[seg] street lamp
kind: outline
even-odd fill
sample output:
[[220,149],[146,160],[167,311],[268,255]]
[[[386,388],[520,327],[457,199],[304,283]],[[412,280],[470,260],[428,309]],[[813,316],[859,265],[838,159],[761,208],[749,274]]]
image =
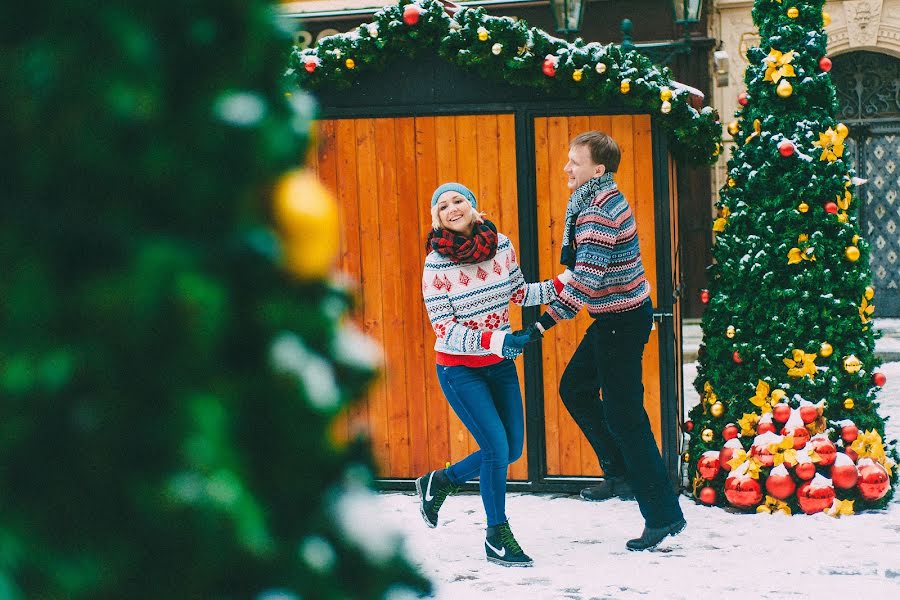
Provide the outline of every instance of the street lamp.
[[634,43],[632,37],[633,25],[629,19],[624,19],[620,25],[623,37],[622,47],[626,49],[636,49],[649,57],[658,64],[667,64],[676,56],[680,54],[689,54],[692,50],[692,39],[690,33],[690,27],[700,22],[703,0],[671,0],[674,19],[675,24],[684,27],[684,37],[680,40],[668,42]]
[[560,33],[568,34],[577,32],[581,29],[585,0],[550,0],[556,31]]
[[684,26],[695,24],[699,22],[703,3],[702,0],[672,0],[672,4],[674,13],[674,19],[677,24]]

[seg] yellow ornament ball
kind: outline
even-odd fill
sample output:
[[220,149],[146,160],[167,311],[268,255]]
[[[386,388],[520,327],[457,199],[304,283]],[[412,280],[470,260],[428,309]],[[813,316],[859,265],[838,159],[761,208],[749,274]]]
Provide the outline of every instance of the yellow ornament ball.
[[819,352],[820,356],[824,357],[828,357],[832,355],[833,351],[833,347],[827,342],[823,342],[820,347]]
[[682,459],[684,463],[689,463],[690,461],[690,454],[689,452],[685,452],[682,456]]
[[672,96],[671,90],[667,87],[663,87],[660,91],[660,99],[664,102],[671,100]]
[[482,26],[477,29],[477,36],[480,41],[484,42],[488,40],[490,36],[488,30]]
[[795,7],[790,7],[787,12],[787,16],[792,19],[796,19],[799,15],[799,10]]
[[845,255],[847,259],[851,262],[856,262],[860,257],[860,253],[859,249],[855,246],[849,246],[845,248]]
[[736,121],[731,121],[727,126],[727,131],[732,137],[737,136],[740,130],[739,123]]
[[581,81],[583,77],[583,73],[581,69],[575,69],[577,70],[573,71],[572,76],[573,81],[577,82]]
[[701,439],[707,443],[711,442],[714,438],[714,431],[708,428],[701,431]]
[[785,78],[781,78],[776,88],[777,95],[783,98],[786,98],[791,96],[793,92],[793,87],[789,81]]
[[823,10],[822,14],[823,22],[823,26],[828,27],[831,23],[831,18],[829,13]]
[[845,409],[850,410],[854,408],[855,404],[854,400],[851,398],[846,398],[843,403],[843,405]]
[[715,417],[719,417],[723,414],[725,409],[723,403],[716,401],[710,408],[710,413]]
[[871,286],[866,286],[864,294],[866,299],[869,300],[873,299],[875,294],[874,288]]
[[286,173],[276,182],[273,193],[273,215],[281,236],[284,262],[288,270],[300,279],[323,279],[331,273],[339,248],[340,237],[337,204],[328,190],[320,183],[312,172],[304,169],[297,169]]
[[735,337],[736,331],[734,327],[734,326],[729,325],[726,329],[726,336],[730,339]]
[[798,211],[802,213],[807,213],[809,209],[809,205],[805,202],[801,202],[798,206]]
[[352,70],[355,68],[355,61],[351,58],[347,58],[345,61],[345,65],[347,69]]
[[848,128],[845,124],[841,123],[838,123],[835,128],[836,133],[843,137],[847,136],[849,132]]
[[629,93],[631,88],[630,83],[630,79],[624,79],[620,84],[620,92],[623,94],[627,94]]
[[728,187],[735,187],[736,183],[736,180],[732,178],[727,179],[727,183]]
[[850,355],[845,357],[843,361],[843,366],[846,372],[853,374],[858,372],[862,369],[862,364],[860,360],[854,355]]

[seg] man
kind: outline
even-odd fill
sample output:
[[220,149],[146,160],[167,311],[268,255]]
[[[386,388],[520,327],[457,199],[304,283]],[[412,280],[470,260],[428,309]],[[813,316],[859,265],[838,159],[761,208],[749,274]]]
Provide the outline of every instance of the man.
[[601,485],[581,492],[587,499],[601,499],[633,493],[645,520],[643,535],[626,543],[629,550],[648,550],[656,547],[666,536],[677,534],[687,525],[658,450],[643,403],[642,354],[652,326],[652,308],[632,210],[613,179],[622,155],[614,139],[599,131],[581,133],[571,141],[565,170],[572,193],[567,208],[561,262],[573,270],[573,276],[535,324],[527,328],[532,340],[540,339],[545,331],[562,320],[573,318],[584,304],[594,319],[561,378],[559,395],[595,451],[607,477]]

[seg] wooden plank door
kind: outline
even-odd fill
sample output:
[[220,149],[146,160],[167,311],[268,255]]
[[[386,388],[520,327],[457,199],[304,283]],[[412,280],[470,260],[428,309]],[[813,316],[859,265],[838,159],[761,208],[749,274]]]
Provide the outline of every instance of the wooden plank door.
[[[641,251],[647,277],[652,287],[651,297],[656,307],[657,259],[650,116],[643,115],[623,115],[619,116],[556,116],[535,118],[535,153],[539,268],[542,279],[560,273],[560,247],[569,192],[563,171],[571,138],[582,132],[596,129],[610,134],[618,143],[622,152],[622,159],[615,179],[628,200],[635,214]],[[584,308],[576,318],[551,329],[543,342],[543,380],[547,476],[593,476],[602,474],[595,453],[563,405],[558,393],[558,384],[563,371],[591,321]],[[645,349],[643,365],[644,402],[658,445],[661,439],[659,346],[658,333],[655,329]]]
[[[355,316],[364,331],[376,339],[384,349],[383,373],[365,398],[336,426],[336,437],[346,439],[362,433],[370,437],[381,478],[412,478],[461,459],[478,448],[476,443],[448,405],[437,382],[433,332],[428,321],[421,293],[421,277],[425,254],[424,244],[430,225],[430,197],[440,183],[458,180],[476,193],[479,209],[519,248],[515,134],[513,114],[322,120],[318,124],[318,146],[310,162],[321,180],[334,194],[340,206],[341,231],[340,268],[358,283],[361,303]],[[510,480],[527,480],[527,457],[510,466]],[[510,317],[514,328],[521,327],[521,310],[513,304]],[[521,383],[523,360],[516,361]]]

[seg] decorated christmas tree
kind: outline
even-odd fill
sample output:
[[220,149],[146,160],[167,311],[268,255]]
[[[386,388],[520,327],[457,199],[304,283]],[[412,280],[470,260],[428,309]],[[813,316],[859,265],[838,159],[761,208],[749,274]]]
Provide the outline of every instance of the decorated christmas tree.
[[372,458],[363,443],[337,444],[330,434],[335,415],[363,393],[374,374],[377,352],[344,318],[352,298],[331,280],[337,233],[335,203],[309,175],[294,169],[304,155],[314,102],[298,89],[287,95],[279,83],[291,43],[267,2],[190,2],[122,2],[2,4],[0,52],[0,134],[7,149],[0,170],[4,184],[0,210],[0,597],[11,600],[198,599],[384,598],[393,592],[426,592],[430,586],[405,561],[397,534],[382,527],[371,493]]
[[756,0],[752,13],[760,34],[760,45],[747,51],[746,90],[739,98],[738,119],[726,127],[736,143],[728,163],[728,181],[719,194],[714,263],[703,299],[709,303],[702,321],[703,336],[695,385],[702,399],[689,413],[690,446],[683,458],[688,463],[693,493],[701,502],[764,512],[847,514],[887,505],[897,479],[895,446],[884,438],[884,420],[878,413],[876,394],[885,381],[874,353],[873,305],[877,302],[870,284],[869,245],[859,232],[857,187],[861,184],[842,157],[847,127],[835,120],[836,98],[823,29],[829,19],[821,0]]

